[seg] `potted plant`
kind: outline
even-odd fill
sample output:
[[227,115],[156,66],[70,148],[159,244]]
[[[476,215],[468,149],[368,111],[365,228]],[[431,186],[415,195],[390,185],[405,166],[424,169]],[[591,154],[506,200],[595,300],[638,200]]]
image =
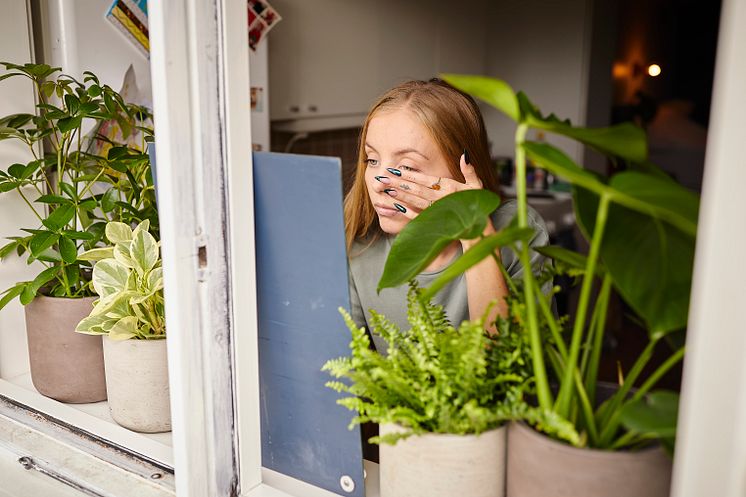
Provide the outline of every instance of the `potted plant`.
[[106,225],[105,235],[112,246],[92,249],[80,255],[83,260],[94,261],[92,284],[99,297],[90,314],[77,325],[76,331],[83,334],[104,336],[106,383],[110,413],[117,423],[132,430],[151,433],[167,431],[171,429],[167,361],[162,269],[159,244],[148,231],[149,221],[145,220],[133,230],[127,223],[111,222]]
[[[449,323],[442,308],[423,298],[421,290],[411,283],[408,299],[408,318],[411,330],[400,330],[383,316],[374,312],[371,326],[388,344],[387,354],[383,355],[370,348],[370,340],[365,328],[358,328],[344,310],[340,310],[352,334],[351,356],[328,361],[323,368],[336,378],[349,381],[330,381],[327,386],[351,396],[340,399],[338,403],[358,413],[351,425],[372,421],[380,424],[380,435],[370,441],[380,444],[381,497],[392,497],[418,495],[439,496],[468,495],[474,497],[504,495],[506,421],[524,418],[563,439],[577,442],[577,434],[570,424],[523,401],[523,392],[531,390],[529,369],[528,342],[512,318],[501,321],[503,332],[499,337],[486,334],[483,320],[465,321],[456,328]],[[516,316],[521,306],[514,301],[510,311]]]
[[90,263],[79,258],[79,252],[100,245],[107,220],[120,220],[157,219],[148,155],[134,146],[115,142],[99,133],[101,127],[115,123],[125,138],[132,138],[133,131],[140,131],[141,141],[151,134],[146,124],[150,116],[148,109],[125,103],[120,95],[90,73],[80,82],[47,65],[2,63],[6,71],[0,80],[22,76],[30,80],[38,99],[37,114],[15,114],[0,118],[0,140],[17,140],[27,146],[33,159],[26,164],[11,164],[0,167],[0,194],[14,193],[22,199],[38,220],[38,225],[22,227],[26,235],[10,237],[10,242],[0,248],[0,259],[26,255],[28,263],[38,261],[41,271],[32,281],[20,281],[0,294],[0,310],[17,296],[25,307],[31,374],[36,389],[44,395],[66,402],[95,402],[106,398],[103,376],[103,358],[100,338],[76,335],[73,331],[77,323],[90,312],[94,294],[90,286]]
[[[544,295],[531,272],[524,272],[520,287],[511,290],[525,304],[523,324],[529,345],[538,409],[570,421],[580,435],[573,444],[560,443],[536,424],[512,424],[509,435],[507,490],[509,496],[564,495],[664,496],[669,493],[670,463],[656,441],[671,450],[675,433],[677,396],[669,392],[650,392],[662,375],[683,358],[684,346],[675,346],[669,358],[644,381],[639,378],[657,343],[686,326],[699,199],[647,161],[645,132],[629,123],[602,129],[579,128],[552,116],[544,117],[523,93],[516,94],[504,81],[478,76],[444,75],[446,82],[491,104],[516,121],[516,173],[518,204],[517,228],[527,227],[526,158],[530,158],[536,165],[572,183],[575,208],[579,224],[591,243],[587,257],[555,246],[541,250],[560,267],[583,279],[573,328],[565,330],[567,321],[554,318],[548,296]],[[629,371],[621,371],[619,385],[608,393],[598,388],[598,371],[609,298],[613,286],[649,329],[650,342]],[[430,231],[429,220],[443,214],[444,198],[407,225],[392,247],[379,288],[400,285],[428,264],[428,248],[415,242]],[[548,144],[525,140],[531,128],[567,136],[609,156],[617,167],[609,178],[582,169],[560,150]],[[449,280],[490,254],[502,243],[494,236],[482,239],[424,292],[425,299],[435,293]],[[478,196],[492,195],[488,192],[459,192],[449,201],[477,209],[484,218],[492,211]],[[525,264],[528,259],[528,245],[520,244],[518,253]],[[592,285],[600,279],[599,289],[594,303]],[[459,238],[459,233],[444,234],[445,242]],[[398,251],[406,252],[408,268],[403,265]]]

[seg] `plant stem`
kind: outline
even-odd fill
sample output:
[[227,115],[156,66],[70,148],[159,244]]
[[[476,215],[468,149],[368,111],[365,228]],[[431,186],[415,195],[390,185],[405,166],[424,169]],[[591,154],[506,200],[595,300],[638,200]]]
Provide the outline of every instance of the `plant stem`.
[[[539,406],[546,410],[551,408],[552,400],[543,354],[543,346],[539,330],[534,283],[528,244],[521,243],[519,256],[523,269],[523,278],[529,337],[534,375]],[[523,123],[518,125],[515,136],[516,171],[518,210],[518,227],[528,227],[526,180],[526,159],[525,152],[522,146],[529,126]]]
[[647,393],[660,379],[665,374],[677,363],[683,359],[685,352],[685,347],[681,347],[670,357],[662,364],[658,367],[635,393],[632,398],[633,400],[637,400]]
[[608,215],[609,198],[606,194],[602,194],[599,201],[595,225],[577,310],[575,320],[568,359],[568,365],[561,380],[560,388],[555,407],[556,412],[563,417],[568,417],[572,397],[573,383],[573,371],[578,359],[585,323],[588,306],[603,234]]
[[608,308],[612,279],[610,275],[606,273],[603,280],[594,312],[598,310],[596,317],[596,325],[592,332],[593,342],[590,341],[591,335],[587,344],[590,346],[589,361],[586,368],[586,364],[581,364],[581,371],[585,371],[585,386],[592,404],[595,403],[595,396],[598,373]]
[[21,197],[38,219],[43,225],[43,219],[36,210],[23,193],[20,186],[19,185],[16,189]]
[[606,446],[610,443],[618,428],[618,421],[620,408],[631,389],[644,368],[652,356],[654,348],[658,342],[659,337],[652,339],[640,355],[617,392],[599,409],[600,420],[599,425],[604,427],[601,432],[599,443],[602,447]]
[[563,339],[557,322],[553,314],[545,297],[540,290],[537,294],[537,301],[544,317],[550,329],[551,334],[557,345],[557,349],[561,356],[563,361],[567,362],[567,349]]

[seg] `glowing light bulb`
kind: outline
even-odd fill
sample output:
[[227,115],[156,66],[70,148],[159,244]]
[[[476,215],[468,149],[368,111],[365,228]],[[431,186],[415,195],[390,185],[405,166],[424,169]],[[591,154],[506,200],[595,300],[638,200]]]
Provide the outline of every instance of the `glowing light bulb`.
[[661,73],[661,68],[659,65],[655,64],[650,64],[652,65],[649,65],[647,70],[648,74],[652,77],[656,77],[660,75]]

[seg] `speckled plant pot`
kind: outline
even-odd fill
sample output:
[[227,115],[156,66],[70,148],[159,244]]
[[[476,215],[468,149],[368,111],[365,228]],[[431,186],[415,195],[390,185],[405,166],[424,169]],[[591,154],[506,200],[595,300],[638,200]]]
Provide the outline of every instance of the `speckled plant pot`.
[[[477,435],[429,434],[409,437],[394,445],[380,444],[380,497],[451,497],[458,496],[481,497],[504,497],[506,438],[506,426]],[[394,425],[381,425],[380,430],[381,436],[401,429]]]
[[616,452],[573,447],[550,438],[521,423],[512,423],[508,430],[507,497],[621,497],[669,497],[672,461],[661,447],[655,447],[634,452],[624,451]]
[[171,430],[170,402],[166,346],[166,339],[156,340],[142,340],[132,339],[120,341],[111,340],[107,336],[104,340],[104,351],[106,374],[106,383],[111,417],[120,425],[134,431],[148,433],[166,432]]
[[31,375],[33,384],[37,391],[43,395],[67,403],[90,403],[106,400],[106,390],[104,372],[104,364],[101,337],[81,334],[74,331],[78,323],[92,312],[94,297],[75,299],[38,296],[25,307],[25,314]]

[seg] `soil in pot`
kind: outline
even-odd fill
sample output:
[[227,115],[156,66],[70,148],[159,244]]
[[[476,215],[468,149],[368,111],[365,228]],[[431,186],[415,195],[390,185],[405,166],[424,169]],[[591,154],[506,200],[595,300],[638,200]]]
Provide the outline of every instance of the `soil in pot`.
[[88,403],[107,400],[104,372],[104,362],[101,337],[81,334],[74,331],[78,323],[89,314],[93,307],[94,297],[75,299],[38,296],[25,307],[25,314],[31,375],[34,386],[42,395],[67,403]]
[[132,339],[120,341],[111,340],[107,336],[104,340],[104,348],[106,375],[106,382],[111,417],[120,425],[135,431],[147,433],[167,432],[171,430],[170,402],[166,346],[166,340],[142,340]]
[[507,497],[599,497],[669,497],[672,461],[660,446],[634,452],[621,450],[616,452],[584,448],[577,448],[554,440],[521,423],[512,423],[508,430]]
[[[429,434],[410,437],[399,441],[394,445],[380,444],[380,483],[381,497],[453,497],[458,495],[473,497],[504,497],[506,427],[501,427],[478,435]],[[380,425],[381,435],[402,430],[394,425]]]

